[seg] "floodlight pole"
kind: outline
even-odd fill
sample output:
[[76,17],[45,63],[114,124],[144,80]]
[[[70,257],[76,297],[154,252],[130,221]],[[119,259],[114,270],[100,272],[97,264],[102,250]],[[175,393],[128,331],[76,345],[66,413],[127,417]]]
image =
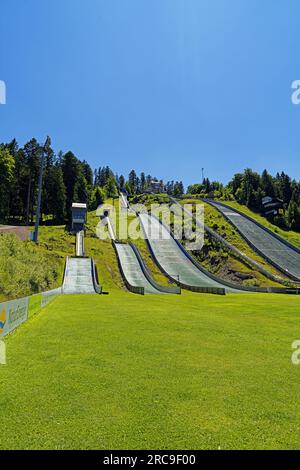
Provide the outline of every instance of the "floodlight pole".
[[41,160],[39,178],[38,197],[36,213],[35,229],[34,234],[34,242],[38,244],[38,234],[39,226],[40,214],[41,206],[42,186],[43,182],[44,162],[45,153],[44,151],[44,147],[45,146],[41,147]]

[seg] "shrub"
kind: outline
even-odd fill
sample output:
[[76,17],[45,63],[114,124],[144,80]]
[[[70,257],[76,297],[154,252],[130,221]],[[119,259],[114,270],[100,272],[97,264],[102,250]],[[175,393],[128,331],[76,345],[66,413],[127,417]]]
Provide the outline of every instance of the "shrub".
[[54,286],[57,280],[59,268],[57,262],[51,258],[44,255],[40,247],[34,245],[30,242],[23,242],[12,234],[0,235],[0,293],[8,298],[15,298],[30,295],[42,291],[50,289]]

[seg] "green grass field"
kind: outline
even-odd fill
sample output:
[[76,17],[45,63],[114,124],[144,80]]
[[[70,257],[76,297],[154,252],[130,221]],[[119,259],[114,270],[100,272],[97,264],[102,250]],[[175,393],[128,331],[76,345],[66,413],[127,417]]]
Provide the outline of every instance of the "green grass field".
[[[101,284],[110,295],[96,296],[62,296],[40,311],[40,295],[34,296],[30,303],[30,320],[5,339],[7,350],[7,365],[0,367],[0,449],[272,449],[300,449],[300,437],[295,430],[295,423],[300,419],[300,406],[297,399],[300,368],[291,364],[292,342],[299,338],[300,296],[247,294],[220,296],[202,295],[185,292],[180,296],[139,296],[126,292],[119,271],[116,257],[111,242],[97,239],[95,231],[99,218],[90,212],[87,227],[86,252],[96,260]],[[56,269],[58,285],[62,276],[65,257],[74,254],[75,240],[61,227],[41,227],[39,250]],[[168,282],[153,263],[144,241],[140,239],[137,244],[154,277],[163,284]],[[221,223],[213,214],[209,214],[209,223]]]
[[300,438],[296,424],[300,418],[300,406],[298,395],[300,369],[291,364],[291,343],[300,337],[299,319],[300,311],[300,297],[294,296],[243,294],[223,297],[185,293],[181,296],[141,296],[130,294],[112,287],[108,296],[61,296],[6,339],[8,362],[6,366],[0,366],[0,400],[1,404],[0,449],[195,449],[300,448]]

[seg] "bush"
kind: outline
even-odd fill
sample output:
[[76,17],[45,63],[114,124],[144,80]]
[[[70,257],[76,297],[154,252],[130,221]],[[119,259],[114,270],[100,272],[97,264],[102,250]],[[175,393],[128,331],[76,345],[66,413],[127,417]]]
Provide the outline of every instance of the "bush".
[[57,263],[50,262],[50,258],[44,255],[39,247],[34,245],[30,242],[23,242],[14,235],[10,234],[8,235],[0,235],[0,294],[8,298],[15,298],[22,297],[42,291],[51,289],[56,283],[59,269]]

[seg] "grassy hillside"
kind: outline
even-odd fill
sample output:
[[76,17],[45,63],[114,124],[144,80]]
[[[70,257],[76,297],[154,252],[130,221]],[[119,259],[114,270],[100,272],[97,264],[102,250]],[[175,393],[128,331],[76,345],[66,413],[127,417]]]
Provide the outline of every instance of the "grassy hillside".
[[2,404],[0,449],[140,449],[249,449],[300,449],[300,437],[293,427],[300,418],[300,406],[298,398],[299,368],[291,364],[291,344],[299,335],[300,297],[294,296],[243,294],[223,297],[185,293],[181,296],[139,296],[112,289],[109,296],[62,296],[6,339],[8,362],[7,366],[1,366],[0,400]]
[[[13,235],[0,235],[0,301],[8,300],[22,297],[61,286],[62,284],[66,257],[75,255],[75,237],[67,232],[64,226],[41,226],[39,234],[39,245],[29,242],[22,242]],[[93,256],[96,262],[100,280],[105,290],[123,286],[115,254],[110,242],[99,240],[95,234],[95,229],[99,219],[91,212],[88,216],[88,226],[85,244],[87,256]]]
[[22,242],[14,235],[0,235],[0,301],[21,297],[56,287],[61,284],[61,282],[64,266],[64,257],[60,252],[53,253],[51,249],[52,243],[42,243],[39,247],[30,242]]
[[[0,301],[21,297],[60,286],[62,282],[66,256],[72,256],[75,252],[75,237],[66,232],[64,226],[41,226],[40,231],[39,245],[37,246],[30,242],[21,242],[12,235],[1,235],[0,240]],[[244,263],[239,259],[216,245],[210,240],[206,238],[205,246],[202,252],[194,254],[203,264],[206,268],[224,278],[246,285],[256,285],[263,286],[278,285]],[[96,262],[100,281],[106,291],[115,288],[125,288],[119,270],[116,256],[109,240],[99,240],[96,235],[96,229],[99,219],[94,212],[90,212],[88,218],[85,244],[87,256],[93,256]],[[252,250],[236,231],[222,216],[217,210],[209,205],[205,204],[205,222],[212,228],[246,254],[263,265],[270,271],[277,275],[283,276]],[[169,281],[160,271],[152,259],[145,241],[142,237],[137,240],[132,240],[138,247],[149,270],[156,281],[163,285],[168,285]],[[145,195],[135,201],[147,204],[165,202],[165,198],[149,195]],[[300,234],[282,232],[275,227],[276,231],[281,235],[289,235],[289,241],[300,245]],[[262,222],[262,218],[235,203],[229,203],[233,207],[237,207]],[[236,276],[247,275],[250,279],[242,280]],[[118,206],[116,202],[115,207],[118,216]],[[192,202],[183,199],[182,203]],[[131,220],[136,219],[133,214]]]
[[[228,277],[228,273],[233,272],[233,277],[235,271],[241,273],[250,274],[254,278],[246,283],[262,286],[280,285],[271,281],[258,271],[250,267],[238,257],[232,253],[225,252],[227,256],[223,257],[224,251],[217,243],[213,242],[206,236],[204,251],[198,255],[201,261],[206,267],[214,272],[223,276]],[[283,274],[271,265],[262,257],[254,251],[240,235],[234,227],[229,223],[217,209],[203,202],[205,211],[205,223],[216,232],[246,255],[263,266],[267,270],[277,276],[286,280],[287,285],[291,285],[291,281]],[[194,200],[186,199],[181,201],[182,204],[193,204]],[[214,263],[216,258],[218,262]]]
[[217,209],[208,204],[204,203],[205,211],[205,222],[208,226],[214,230],[222,236],[229,242],[252,259],[260,264],[273,274],[282,278],[286,278],[286,276],[271,265],[262,257],[254,250],[252,249],[238,232],[223,216]]
[[100,221],[99,217],[96,216],[96,211],[88,213],[88,218],[85,242],[86,255],[94,258],[96,263],[100,282],[103,286],[105,291],[107,288],[108,290],[118,288],[125,288],[119,269],[116,255],[110,240],[101,240],[97,237],[96,232],[97,225]]
[[[4,235],[0,237],[0,301],[18,298],[61,286],[63,279],[63,275],[66,257],[75,255],[75,237],[67,232],[64,226],[40,226],[39,246],[29,242],[22,242],[13,235]],[[96,229],[99,219],[94,212],[89,212],[88,218],[85,242],[86,255],[94,258],[96,263],[100,282],[105,291],[117,288],[126,289],[120,274],[116,255],[110,240],[100,240],[96,234]],[[167,285],[168,281],[154,263],[147,248],[145,241],[141,240],[133,240],[138,247],[151,273],[156,280],[163,285]]]
[[[162,273],[153,260],[147,246],[146,242],[143,237],[138,218],[134,214],[129,212],[129,223],[134,223],[137,231],[140,235],[139,239],[129,237],[125,239],[119,240],[125,243],[131,241],[136,245],[140,252],[147,267],[155,281],[162,285],[169,285],[170,283],[166,277]],[[89,235],[93,233],[95,234],[95,228],[99,220],[94,211],[93,213],[89,213],[89,220],[88,227],[89,229],[87,233]],[[110,219],[112,224],[117,235],[119,232],[119,205],[117,200],[114,205],[116,214],[116,219],[115,224],[112,216]],[[106,202],[113,205],[112,199]]]
[[[96,263],[100,281],[105,290],[124,286],[119,271],[116,256],[109,240],[99,240],[96,235],[96,229],[99,219],[94,211],[88,214],[88,219],[86,227],[85,247],[86,255],[94,258]],[[62,256],[63,260],[68,256],[75,256],[75,236],[65,232],[64,227],[60,226],[54,227],[41,227],[40,243],[41,247],[48,250],[55,256]]]
[[[233,282],[237,284],[260,286],[279,286],[280,284],[270,280],[258,271],[247,264],[241,259],[227,250],[221,245],[208,237],[206,233],[204,249],[199,252],[190,253],[207,268],[211,272],[218,275],[222,278]],[[283,277],[275,268],[269,266],[267,262],[254,252],[228,222],[226,222],[220,213],[209,205],[205,204],[205,223],[221,235],[251,258],[261,264],[274,274]],[[139,202],[144,204],[149,208],[151,203],[159,202],[166,203],[166,196],[143,195],[140,197],[136,197],[133,202]],[[196,201],[188,199],[180,201],[182,204],[193,203]],[[291,283],[287,278],[286,283]]]

